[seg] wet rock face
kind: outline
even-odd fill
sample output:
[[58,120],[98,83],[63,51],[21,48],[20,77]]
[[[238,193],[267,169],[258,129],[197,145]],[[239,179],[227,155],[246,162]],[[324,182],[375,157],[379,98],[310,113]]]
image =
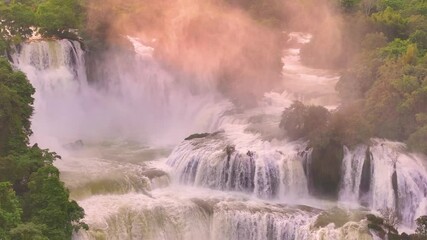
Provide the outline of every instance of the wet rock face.
[[85,144],[84,144],[83,140],[76,140],[75,142],[69,143],[65,145],[64,144],[64,148],[71,150],[79,150],[83,148]]
[[359,188],[359,199],[362,205],[366,206],[369,204],[367,199],[366,198],[368,197],[366,197],[370,190],[371,180],[372,169],[371,168],[372,155],[369,148],[367,148],[365,155],[365,160],[363,164],[361,180]]
[[338,143],[332,143],[322,148],[317,148],[313,149],[311,162],[308,168],[310,176],[310,192],[312,195],[324,197],[333,199],[337,199],[340,185],[341,177],[341,170],[343,155],[343,146]]
[[391,178],[392,185],[394,197],[395,206],[393,206],[397,209],[398,209],[399,203],[399,199],[398,194],[399,196],[398,182],[397,171],[395,167],[393,168],[395,168]]
[[202,134],[195,133],[197,134],[193,134],[183,140],[190,140],[198,138],[202,138],[206,137],[210,135],[209,133],[200,133]]

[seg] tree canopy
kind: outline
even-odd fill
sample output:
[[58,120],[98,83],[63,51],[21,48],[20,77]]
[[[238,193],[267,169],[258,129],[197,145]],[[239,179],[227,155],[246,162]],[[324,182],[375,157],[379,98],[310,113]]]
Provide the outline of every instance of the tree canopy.
[[427,153],[427,145],[425,141],[427,137],[427,49],[427,2],[423,0],[372,0],[344,1],[340,0],[337,5],[342,14],[343,22],[341,33],[344,37],[342,54],[336,62],[341,63],[340,67],[343,73],[336,87],[343,102],[342,109],[357,103],[364,118],[372,131],[371,136],[406,142],[412,150]]
[[0,52],[6,49],[9,44],[16,44],[35,35],[39,34],[44,37],[77,38],[77,30],[82,28],[84,17],[84,9],[78,0],[11,0],[9,1],[0,1]]
[[34,89],[22,72],[14,71],[9,62],[5,59],[0,57],[0,238],[5,240],[12,239],[70,239],[73,231],[83,227],[87,229],[87,225],[80,221],[84,216],[84,210],[74,201],[69,201],[69,193],[59,178],[59,171],[52,164],[55,159],[60,158],[55,153],[41,149],[36,145],[30,147],[28,139],[31,134],[30,119],[33,112],[33,97]]

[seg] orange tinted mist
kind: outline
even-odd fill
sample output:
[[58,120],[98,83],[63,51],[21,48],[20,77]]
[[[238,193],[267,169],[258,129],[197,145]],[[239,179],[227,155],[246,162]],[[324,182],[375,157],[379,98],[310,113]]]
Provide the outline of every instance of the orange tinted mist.
[[313,36],[312,42],[303,49],[303,61],[313,66],[326,67],[334,67],[339,59],[344,50],[342,49],[343,43],[342,31],[343,29],[343,19],[338,6],[339,1],[323,0],[301,0],[288,3],[288,9],[292,9],[293,15],[289,22],[294,28],[311,33]]
[[271,89],[280,77],[281,64],[280,59],[281,54],[280,33],[252,20],[247,14],[220,1],[174,0],[149,0],[141,1],[133,0],[124,2],[116,0],[94,0],[89,3],[89,30],[95,32],[104,32],[103,36],[113,40],[118,36],[129,35],[138,37],[146,44],[152,46],[156,49],[156,57],[169,67],[179,72],[183,79],[190,78],[195,78],[209,85],[214,85],[230,96],[242,100],[249,100],[261,95],[265,91]]

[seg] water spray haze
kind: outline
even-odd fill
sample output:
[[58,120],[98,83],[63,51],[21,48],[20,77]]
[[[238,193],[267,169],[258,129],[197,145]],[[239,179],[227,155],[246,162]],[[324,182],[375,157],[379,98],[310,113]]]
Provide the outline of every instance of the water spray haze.
[[[105,31],[100,36],[109,36],[109,41],[117,42],[117,37],[121,35],[135,36],[155,48],[155,56],[166,66],[182,77],[182,81],[198,81],[205,85],[217,87],[225,94],[233,99],[247,103],[262,95],[265,91],[273,88],[280,78],[281,62],[280,63],[281,53],[280,33],[250,18],[248,14],[221,1],[199,1],[191,0],[169,1],[132,1],[124,3],[112,0],[107,2],[103,1],[100,8],[95,0],[89,11],[89,19],[93,19],[89,28]],[[114,18],[105,15],[113,13]]]
[[288,25],[293,29],[297,29],[300,31],[312,33],[313,37],[311,42],[305,46],[302,50],[303,63],[307,65],[323,68],[335,67],[340,64],[341,59],[339,59],[344,52],[343,45],[343,22],[342,15],[337,5],[338,1],[334,1],[322,0],[318,1],[314,0],[306,0],[302,1],[290,1],[286,3],[286,12],[292,15],[288,19]]
[[[119,138],[175,143],[192,133],[215,131],[217,123],[224,112],[230,109],[230,100],[240,105],[253,105],[267,92],[282,86],[282,55],[284,35],[281,27],[269,25],[267,19],[259,18],[249,9],[243,10],[235,5],[240,1],[153,0],[107,1],[94,0],[87,3],[87,29],[95,43],[90,43],[85,53],[76,42],[71,44],[65,40],[59,45],[53,42],[43,42],[27,44],[16,54],[14,62],[27,72],[39,95],[33,123],[38,137],[43,135],[56,138],[62,143],[72,142],[81,139],[88,139],[96,142],[103,139]],[[278,13],[286,17],[288,28],[308,29],[317,19],[310,19],[305,11],[301,11],[301,3],[286,2]],[[319,15],[319,22],[316,26],[327,26],[328,21],[334,24],[334,19],[325,6],[316,12],[314,2],[309,2],[313,13]],[[61,86],[64,76],[68,76],[65,82],[74,86],[72,91]],[[40,70],[32,68],[40,62],[47,61]],[[78,74],[73,73],[77,68],[83,71]],[[325,31],[326,36],[337,30]],[[56,59],[67,59],[63,64]],[[49,83],[52,88],[44,88]]]

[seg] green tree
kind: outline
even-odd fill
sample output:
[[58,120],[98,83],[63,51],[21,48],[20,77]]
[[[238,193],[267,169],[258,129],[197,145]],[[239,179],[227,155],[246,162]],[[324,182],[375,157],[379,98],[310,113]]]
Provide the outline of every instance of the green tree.
[[43,232],[45,232],[47,228],[46,225],[38,225],[31,222],[27,223],[20,224],[9,232],[12,240],[49,240],[49,238],[45,236],[44,236]]
[[389,7],[395,10],[399,10],[403,8],[405,5],[405,0],[380,0],[378,4],[380,7],[380,8],[384,9]]
[[355,11],[358,6],[358,5],[360,1],[361,0],[340,0],[340,4],[342,9],[347,12],[351,12]]
[[422,50],[425,50],[421,53],[425,53],[425,51],[427,48],[427,32],[426,32],[422,30],[416,30],[415,32],[411,34],[409,38],[411,42],[416,44],[416,46]]
[[7,1],[0,1],[0,55],[12,45],[17,44],[29,38],[35,34],[40,34],[45,37],[74,38],[78,38],[78,30],[83,26],[84,12],[79,0],[9,0]]
[[87,228],[85,224],[79,221],[84,217],[84,212],[82,208],[78,206],[75,201],[69,201],[69,192],[65,189],[63,184],[59,178],[59,171],[54,166],[48,165],[41,168],[36,172],[32,174],[28,184],[29,190],[24,199],[24,218],[31,220],[31,222],[38,224],[46,225],[47,227],[45,234],[50,240],[59,239],[70,239],[73,230],[77,230],[82,227]]
[[[56,153],[41,149],[36,145],[28,147],[28,139],[31,134],[30,121],[33,110],[32,106],[34,89],[28,81],[23,73],[14,71],[7,60],[0,58],[0,182],[8,182],[0,185],[0,234],[0,238],[11,239],[70,239],[73,230],[77,230],[82,227],[87,229],[87,225],[80,221],[84,216],[84,210],[74,201],[69,201],[69,193],[59,178],[59,171],[52,165],[53,161],[59,157]],[[22,211],[20,204],[14,197],[15,192],[22,201]],[[23,223],[21,223],[21,212]]]
[[28,143],[28,137],[31,133],[30,124],[30,118],[33,112],[33,100],[32,95],[35,91],[22,72],[13,71],[12,67],[6,59],[0,57],[0,156],[4,156],[8,154],[12,151],[16,151],[19,149],[24,149]]
[[41,2],[37,7],[35,14],[40,31],[42,35],[51,36],[69,36],[72,34],[72,30],[76,30],[80,28],[82,19],[81,14],[83,10],[80,6],[76,0],[48,0]]
[[31,5],[25,3],[25,1],[0,1],[0,38],[4,44],[15,44],[32,35],[33,31],[30,27],[34,25],[35,20]]
[[416,233],[422,237],[423,237],[427,238],[427,216],[422,216],[417,219],[416,218],[416,222],[417,226]]
[[390,7],[388,7],[383,11],[379,12],[372,15],[372,18],[377,25],[378,30],[385,33],[390,39],[392,39],[398,37],[405,37],[407,34],[406,30],[407,28],[407,23],[408,23],[406,19],[402,17],[400,13],[394,10]]
[[314,135],[314,133],[323,129],[327,126],[329,119],[330,114],[328,110],[320,106],[305,106],[302,102],[296,101],[288,108],[284,111],[282,115],[282,119],[280,123],[280,127],[286,131],[288,137],[294,140],[304,137],[310,137],[310,135]]
[[411,150],[419,152],[423,152],[423,153],[427,154],[427,125],[423,127],[416,130],[415,132],[410,135],[408,141],[407,139],[407,143]]
[[21,222],[21,218],[22,210],[13,190],[10,183],[4,182],[0,182],[0,239],[10,239],[9,231],[16,226]]
[[[379,0],[370,17],[375,27],[363,39],[360,53],[353,56],[352,66],[345,70],[336,87],[346,106],[355,102],[363,102],[361,109],[363,117],[371,128],[374,136],[400,141],[405,141],[410,149],[420,152],[427,153],[427,147],[425,143],[427,138],[427,47],[427,2],[423,0]],[[357,38],[358,33],[347,32],[353,38]],[[361,15],[351,14],[362,19]]]

